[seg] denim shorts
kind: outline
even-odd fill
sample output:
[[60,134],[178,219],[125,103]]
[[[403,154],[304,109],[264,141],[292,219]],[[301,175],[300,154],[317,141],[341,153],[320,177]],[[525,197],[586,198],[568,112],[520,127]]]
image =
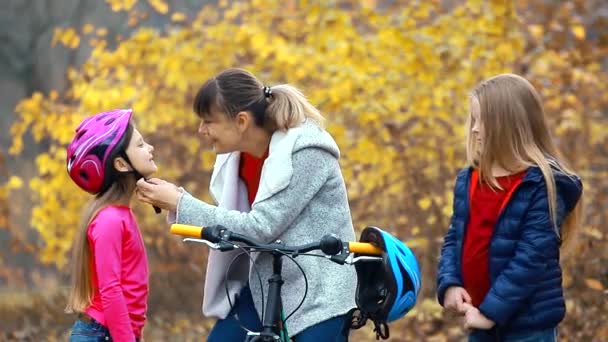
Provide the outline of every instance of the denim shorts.
[[69,342],[105,342],[112,341],[108,328],[102,325],[96,321],[92,319],[89,323],[79,319],[73,324],[71,332]]

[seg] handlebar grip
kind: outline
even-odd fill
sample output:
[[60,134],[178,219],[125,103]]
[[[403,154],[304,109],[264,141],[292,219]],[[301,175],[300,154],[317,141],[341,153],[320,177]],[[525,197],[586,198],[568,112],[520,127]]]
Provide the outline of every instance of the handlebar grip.
[[181,224],[172,224],[170,228],[170,232],[173,234],[200,239],[201,239],[203,235],[204,227],[196,226]]
[[382,249],[381,249],[374,245],[370,243],[360,242],[349,242],[348,244],[348,248],[350,252],[359,254],[370,255],[376,255],[381,256],[383,253]]

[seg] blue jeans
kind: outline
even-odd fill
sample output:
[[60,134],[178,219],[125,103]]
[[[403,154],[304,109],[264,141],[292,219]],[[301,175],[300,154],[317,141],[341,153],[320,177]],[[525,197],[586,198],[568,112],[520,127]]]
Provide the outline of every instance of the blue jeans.
[[[207,339],[208,342],[244,342],[247,336],[246,331],[242,329],[241,324],[251,331],[258,332],[262,330],[262,324],[255,308],[249,287],[245,287],[241,292],[230,314],[224,319],[218,320],[212,329]],[[350,315],[345,315],[321,322],[304,330],[294,337],[291,337],[297,342],[341,342],[348,341],[348,334],[349,330],[345,327],[350,327]],[[289,329],[289,320],[287,324]]]
[[544,330],[533,331],[522,333],[507,333],[498,335],[494,329],[489,331],[479,330],[475,330],[469,335],[468,342],[493,342],[497,341],[504,342],[554,342],[558,341],[557,336],[557,328],[551,328]]
[[112,341],[108,328],[93,320],[90,322],[85,322],[81,320],[77,320],[72,327],[69,342],[105,342]]
[[345,315],[336,317],[321,322],[304,330],[294,337],[292,337],[295,342],[347,342],[350,329],[351,319],[350,313]]
[[208,342],[240,342],[245,341],[247,332],[241,327],[241,323],[246,328],[252,331],[258,332],[262,330],[262,324],[254,305],[252,296],[249,287],[245,287],[241,291],[229,315],[224,319],[218,320],[210,332],[207,339]]

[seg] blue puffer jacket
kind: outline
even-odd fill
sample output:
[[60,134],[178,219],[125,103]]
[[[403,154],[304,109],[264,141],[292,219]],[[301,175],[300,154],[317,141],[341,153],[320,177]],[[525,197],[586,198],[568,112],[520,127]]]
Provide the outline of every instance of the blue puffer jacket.
[[[489,248],[489,271],[491,288],[479,308],[484,315],[496,323],[496,328],[503,333],[554,328],[565,316],[565,305],[562,287],[562,274],[559,262],[559,251],[560,241],[554,229],[549,212],[547,189],[541,170],[537,167],[531,167],[499,217],[493,233]],[[439,303],[443,305],[444,295],[449,286],[463,286],[461,274],[461,254],[469,213],[469,186],[472,169],[466,168],[460,172],[457,178],[454,193],[453,214],[450,226],[445,237],[438,268],[437,282]],[[582,186],[580,178],[567,176],[554,171],[557,197],[557,224],[559,228],[567,214],[571,212],[581,196]]]

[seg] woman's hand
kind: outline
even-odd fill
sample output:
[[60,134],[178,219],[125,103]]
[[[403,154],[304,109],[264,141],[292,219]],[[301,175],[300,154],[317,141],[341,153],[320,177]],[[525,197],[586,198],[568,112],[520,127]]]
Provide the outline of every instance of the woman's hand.
[[465,313],[464,303],[472,304],[472,300],[470,296],[466,290],[462,287],[456,286],[452,286],[447,289],[444,298],[444,305],[445,309],[454,311],[461,314]]
[[151,178],[146,180],[142,178],[137,183],[136,195],[140,201],[151,204],[166,210],[172,211],[176,211],[178,201],[182,193],[176,185],[158,178]]
[[464,316],[464,320],[463,324],[465,329],[480,329],[487,330],[493,328],[495,324],[495,322],[489,319],[480,312],[479,309],[465,302],[463,305],[465,311]]

